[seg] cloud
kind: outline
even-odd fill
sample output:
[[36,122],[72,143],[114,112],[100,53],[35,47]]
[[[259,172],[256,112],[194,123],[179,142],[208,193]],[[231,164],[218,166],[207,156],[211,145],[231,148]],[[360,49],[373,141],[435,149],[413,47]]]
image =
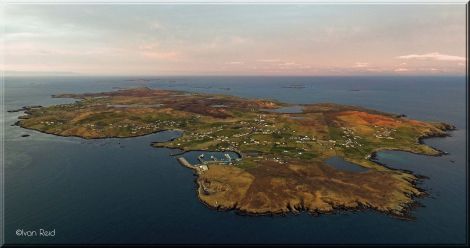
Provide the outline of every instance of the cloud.
[[267,63],[274,63],[279,62],[282,60],[275,58],[277,59],[261,59],[257,60],[258,62]]
[[395,72],[406,72],[410,70],[406,68],[405,68],[398,68],[393,71]]
[[433,53],[421,54],[422,55],[416,54],[404,55],[396,57],[396,58],[401,59],[411,59],[430,60],[449,61],[464,61],[467,59],[463,57],[450,55],[438,53],[439,52],[431,52]]
[[284,62],[277,65],[282,66],[295,66],[300,65],[294,62]]
[[149,51],[147,52],[142,52],[141,54],[146,57],[156,59],[163,60],[176,61],[181,59],[181,54],[173,51],[167,52]]
[[231,65],[240,65],[245,63],[241,61],[229,61],[231,62],[226,62],[226,64]]
[[150,25],[150,29],[153,30],[158,30],[162,29],[162,25],[158,22],[151,22]]
[[177,61],[182,59],[182,53],[178,51],[173,50],[169,50],[162,48],[158,42],[151,42],[149,43],[143,43],[138,46],[141,55],[148,58],[162,60],[173,61]]
[[216,36],[212,38],[211,38],[199,48],[212,50],[219,49],[226,49],[233,48],[239,46],[244,46],[249,44],[253,42],[252,41],[251,38],[247,37],[235,36]]
[[230,43],[237,45],[241,44],[245,44],[251,42],[251,39],[247,37],[236,36],[232,36],[231,38],[230,36]]
[[353,67],[357,68],[361,68],[368,67],[369,65],[369,63],[363,62],[356,62],[354,66]]
[[142,42],[142,43],[138,45],[138,49],[142,51],[148,51],[152,50],[157,49],[161,46],[160,45],[158,42]]

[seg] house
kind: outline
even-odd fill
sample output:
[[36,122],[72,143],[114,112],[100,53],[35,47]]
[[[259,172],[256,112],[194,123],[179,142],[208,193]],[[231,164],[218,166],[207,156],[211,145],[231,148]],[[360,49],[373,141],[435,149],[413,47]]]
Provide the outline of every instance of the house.
[[208,166],[204,164],[202,165],[199,166],[199,167],[201,171],[207,171],[208,170]]

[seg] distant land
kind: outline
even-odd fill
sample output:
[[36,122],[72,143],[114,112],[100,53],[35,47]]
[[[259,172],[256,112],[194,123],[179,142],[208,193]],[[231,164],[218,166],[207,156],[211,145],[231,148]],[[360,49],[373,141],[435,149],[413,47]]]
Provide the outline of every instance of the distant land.
[[20,77],[25,76],[82,76],[82,74],[81,73],[62,71],[20,71],[8,70],[4,72],[4,75],[8,77],[9,76],[16,76]]
[[[426,194],[416,184],[420,178],[411,172],[389,168],[372,160],[376,152],[382,150],[398,150],[434,156],[441,155],[441,152],[420,142],[425,137],[446,136],[448,130],[454,129],[453,125],[437,122],[426,122],[408,119],[402,114],[391,114],[355,106],[348,106],[331,103],[292,105],[268,99],[249,99],[225,95],[154,89],[143,87],[96,93],[56,95],[52,97],[77,99],[76,103],[55,105],[47,107],[35,106],[23,107],[25,113],[16,124],[21,127],[59,136],[70,136],[92,139],[115,137],[120,138],[136,137],[166,130],[181,130],[183,135],[173,140],[152,144],[152,146],[179,149],[183,151],[232,151],[239,154],[241,158],[231,158],[228,154],[224,160],[211,159],[200,157],[200,164],[190,164],[182,154],[176,156],[180,163],[195,170],[197,177],[197,191],[199,199],[207,206],[221,210],[235,210],[248,214],[280,214],[292,212],[328,213],[341,209],[370,209],[400,217],[408,217],[410,208],[415,202],[414,198]],[[325,161],[333,157],[339,157],[364,168],[363,172],[342,170],[328,165]]]

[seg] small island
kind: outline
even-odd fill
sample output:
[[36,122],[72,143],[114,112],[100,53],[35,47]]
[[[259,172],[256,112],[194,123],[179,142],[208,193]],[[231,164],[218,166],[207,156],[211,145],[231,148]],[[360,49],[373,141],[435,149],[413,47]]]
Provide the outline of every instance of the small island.
[[[226,160],[201,160],[200,164],[190,164],[184,157],[184,153],[177,156],[178,162],[195,170],[198,197],[207,206],[222,210],[236,210],[242,213],[258,215],[263,214],[280,214],[292,212],[328,213],[341,209],[371,209],[396,216],[406,217],[410,208],[415,202],[415,198],[425,194],[416,184],[420,178],[411,172],[389,168],[373,161],[374,154],[381,150],[398,150],[434,156],[441,155],[441,152],[420,142],[425,137],[444,136],[455,127],[446,123],[411,120],[402,115],[385,113],[360,107],[340,105],[331,103],[292,105],[268,99],[247,99],[233,96],[153,89],[144,87],[97,93],[53,95],[53,97],[78,99],[75,103],[44,107],[40,106],[24,107],[25,113],[16,124],[21,127],[59,136],[70,136],[92,139],[115,137],[122,138],[141,136],[166,130],[179,130],[183,133],[176,139],[151,145],[157,147],[177,148],[183,151],[230,151],[240,154],[239,159],[228,156]],[[328,165],[326,161],[334,156],[367,169],[361,172],[342,170]]]

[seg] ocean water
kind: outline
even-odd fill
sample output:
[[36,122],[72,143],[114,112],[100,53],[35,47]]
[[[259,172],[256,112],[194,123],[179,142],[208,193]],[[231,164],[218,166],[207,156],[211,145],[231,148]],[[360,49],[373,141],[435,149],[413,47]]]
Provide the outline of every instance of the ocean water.
[[[313,216],[306,213],[282,216],[247,216],[209,209],[197,199],[195,177],[192,171],[180,165],[172,155],[179,151],[163,148],[152,148],[149,143],[175,138],[179,133],[170,131],[135,138],[91,140],[59,137],[11,126],[22,113],[5,113],[5,186],[4,190],[5,216],[5,243],[10,244],[182,244],[190,243],[214,244],[248,243],[341,244],[461,244],[466,242],[466,86],[464,77],[162,77],[145,78],[145,81],[128,81],[133,77],[12,77],[5,80],[5,108],[9,110],[28,105],[46,105],[74,102],[70,99],[53,99],[50,95],[60,93],[98,92],[139,86],[200,92],[229,94],[244,97],[270,98],[294,104],[321,102],[331,102],[361,106],[388,112],[405,114],[411,118],[429,121],[444,121],[456,126],[450,137],[426,139],[425,143],[450,153],[439,158],[394,151],[379,152],[377,159],[391,167],[405,169],[427,177],[418,185],[431,195],[417,200],[424,206],[412,209],[414,220],[406,221],[370,210]],[[15,235],[17,230],[41,230],[55,230],[55,237],[24,237]],[[186,154],[194,160],[199,153]],[[285,87],[294,84],[302,87]],[[32,136],[21,137],[24,133]]]

